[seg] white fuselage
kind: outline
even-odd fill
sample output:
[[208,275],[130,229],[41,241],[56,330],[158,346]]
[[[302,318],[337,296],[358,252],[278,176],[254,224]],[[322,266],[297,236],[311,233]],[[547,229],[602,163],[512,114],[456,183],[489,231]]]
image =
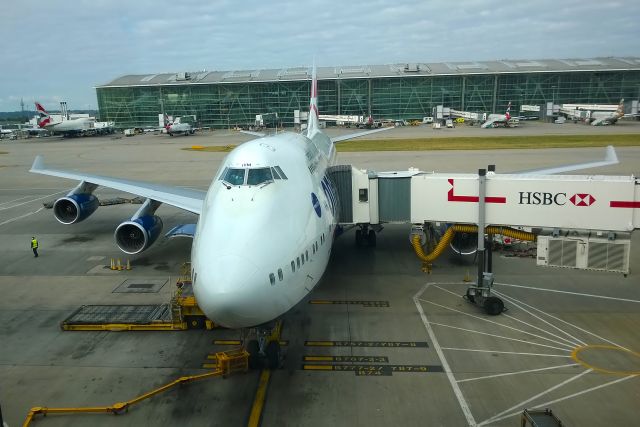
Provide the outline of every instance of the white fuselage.
[[[319,131],[310,137],[292,133],[283,133],[244,143],[229,153],[208,190],[195,234],[192,249],[192,275],[194,292],[200,308],[215,323],[232,328],[256,326],[275,319],[289,310],[309,293],[322,277],[330,256],[337,219],[337,202],[334,189],[326,178],[327,167],[335,160],[335,149],[329,138]],[[279,167],[287,179],[272,179],[253,186],[248,179],[250,169]],[[233,184],[223,179],[229,169],[246,171],[243,185]]]
[[93,127],[94,122],[92,119],[84,118],[79,118],[77,119],[67,120],[60,122],[52,123],[45,126],[48,130],[55,132],[80,132],[94,128]]

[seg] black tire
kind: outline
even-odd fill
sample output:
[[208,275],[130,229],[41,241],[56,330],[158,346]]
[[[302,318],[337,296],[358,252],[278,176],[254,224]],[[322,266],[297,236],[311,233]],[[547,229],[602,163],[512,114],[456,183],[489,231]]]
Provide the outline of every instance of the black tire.
[[504,310],[504,305],[503,301],[499,298],[495,297],[490,297],[485,300],[484,307],[487,314],[493,316],[501,314]]
[[204,316],[185,316],[184,320],[185,320],[188,329],[204,329],[205,327],[205,320]]
[[355,233],[356,246],[362,246],[363,242],[363,235],[362,230],[358,229]]
[[248,364],[250,369],[256,369],[260,368],[261,362],[260,364],[259,345],[257,340],[252,340],[248,342],[246,350],[249,354],[248,360]]
[[376,245],[376,234],[374,230],[369,230],[367,237],[367,240],[368,246],[373,247],[377,246]]
[[280,362],[280,345],[278,341],[270,341],[267,345],[265,350],[266,358],[266,365],[268,369],[273,370],[278,369]]

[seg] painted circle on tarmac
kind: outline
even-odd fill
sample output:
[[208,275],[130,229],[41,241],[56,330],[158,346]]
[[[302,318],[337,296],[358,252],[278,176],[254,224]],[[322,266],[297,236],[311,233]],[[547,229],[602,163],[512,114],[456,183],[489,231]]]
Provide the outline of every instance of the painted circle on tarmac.
[[318,217],[321,217],[321,208],[320,203],[315,193],[311,193],[311,198],[313,207]]

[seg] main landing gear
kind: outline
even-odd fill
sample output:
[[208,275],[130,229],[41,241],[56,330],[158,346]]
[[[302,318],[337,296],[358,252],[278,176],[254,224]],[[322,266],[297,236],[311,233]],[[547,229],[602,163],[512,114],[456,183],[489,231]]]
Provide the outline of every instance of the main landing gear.
[[282,325],[282,321],[278,320],[270,324],[261,325],[255,328],[250,329],[247,338],[255,334],[256,338],[251,339],[247,342],[246,349],[249,354],[248,362],[250,369],[267,369],[274,370],[280,367],[282,359],[280,340]]
[[374,247],[376,246],[376,233],[382,230],[382,228],[379,224],[375,226],[368,224],[359,224],[355,233],[356,246],[361,247],[365,246]]

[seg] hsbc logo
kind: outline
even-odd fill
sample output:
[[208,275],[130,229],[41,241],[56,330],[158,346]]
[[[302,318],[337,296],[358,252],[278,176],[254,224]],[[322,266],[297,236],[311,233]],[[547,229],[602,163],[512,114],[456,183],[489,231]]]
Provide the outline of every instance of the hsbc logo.
[[577,193],[570,197],[569,201],[576,206],[591,206],[596,200],[592,195],[583,193]]
[[562,192],[558,193],[540,192],[519,192],[519,204],[524,205],[536,205],[551,206],[549,205],[562,206],[567,204],[567,200],[574,205],[580,207],[586,206],[587,207],[592,205],[597,200],[592,195],[584,193],[577,193],[568,198],[567,197],[567,193]]
[[519,192],[519,204],[534,205],[554,205],[561,206],[566,204],[566,193],[559,193],[537,192]]

